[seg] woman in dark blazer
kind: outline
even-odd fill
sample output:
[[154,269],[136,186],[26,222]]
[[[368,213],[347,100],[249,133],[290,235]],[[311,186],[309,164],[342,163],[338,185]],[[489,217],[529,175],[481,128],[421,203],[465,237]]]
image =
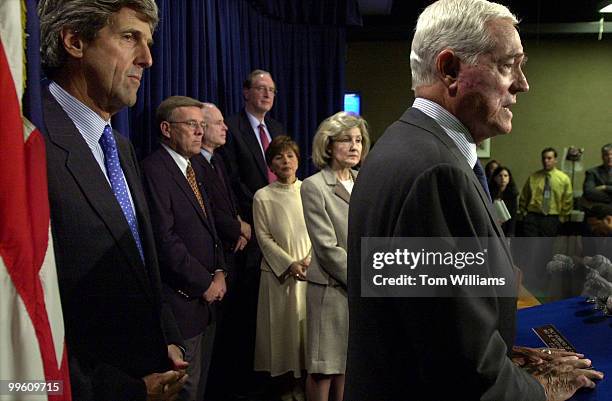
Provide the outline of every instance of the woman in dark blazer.
[[502,224],[502,228],[506,237],[511,237],[515,235],[517,209],[518,203],[518,190],[513,180],[511,172],[506,166],[498,166],[493,172],[490,178],[489,183],[490,192],[493,200],[499,199],[503,200],[511,216],[510,220],[507,221]]
[[339,401],[343,399],[348,339],[347,262],[347,246],[348,214],[350,197],[357,171],[352,168],[363,160],[369,149],[369,139],[366,121],[359,116],[343,112],[339,112],[323,121],[319,127],[313,141],[313,162],[321,171],[305,180],[302,185],[301,193],[306,225],[313,249],[312,258],[307,277],[308,285],[306,298],[307,310],[307,329],[306,366],[308,373],[306,384],[306,392],[308,401],[326,401],[330,399]]

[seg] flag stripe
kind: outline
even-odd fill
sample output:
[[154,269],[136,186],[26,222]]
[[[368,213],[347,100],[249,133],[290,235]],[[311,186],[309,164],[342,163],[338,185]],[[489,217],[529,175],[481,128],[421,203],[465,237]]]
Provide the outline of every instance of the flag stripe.
[[[23,72],[23,50],[21,20],[21,1],[4,2],[0,8],[0,94],[0,147],[4,156],[0,159],[0,224],[0,275],[2,292],[0,296],[0,321],[2,325],[2,345],[13,351],[0,354],[0,380],[64,380],[64,394],[44,397],[55,401],[71,399],[59,293],[52,249],[49,245],[50,231],[47,186],[45,146],[41,134],[28,124],[28,128],[24,130],[24,121],[21,114],[20,100],[23,78],[18,72]],[[47,301],[53,313],[53,332],[47,307]],[[5,343],[5,335],[11,339],[9,344]],[[57,335],[54,342],[54,330]],[[22,398],[10,397],[17,400]]]

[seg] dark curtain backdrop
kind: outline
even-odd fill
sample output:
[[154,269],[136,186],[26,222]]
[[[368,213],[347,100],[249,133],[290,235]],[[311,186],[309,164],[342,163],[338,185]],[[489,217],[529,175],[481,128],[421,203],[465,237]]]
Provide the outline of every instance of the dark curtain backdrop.
[[160,10],[160,22],[154,36],[153,56],[154,64],[144,75],[136,105],[119,113],[113,120],[114,127],[130,138],[141,159],[158,147],[157,130],[154,124],[155,109],[164,98],[173,95],[184,95],[217,104],[226,117],[239,111],[243,105],[242,96],[242,81],[251,70],[260,68],[271,72],[278,89],[275,105],[270,114],[284,124],[301,149],[302,161],[298,175],[303,178],[315,172],[310,160],[312,138],[319,123],[326,117],[342,109],[345,78],[346,25],[361,24],[357,0],[156,0]]

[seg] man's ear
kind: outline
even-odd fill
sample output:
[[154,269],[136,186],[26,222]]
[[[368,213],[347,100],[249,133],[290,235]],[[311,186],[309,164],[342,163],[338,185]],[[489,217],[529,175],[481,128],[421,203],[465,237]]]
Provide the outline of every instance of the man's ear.
[[603,219],[607,227],[611,230],[612,230],[612,216],[610,215],[608,215]]
[[460,68],[460,61],[452,49],[446,49],[439,53],[436,59],[436,66],[437,72],[442,81],[452,94],[456,93],[457,88],[456,86]]
[[166,121],[162,121],[160,124],[160,131],[163,137],[170,139],[171,137],[170,130],[170,123]]
[[62,44],[66,52],[71,56],[75,58],[82,58],[84,49],[84,42],[81,38],[77,31],[71,28],[67,27],[63,27],[60,33],[61,39]]

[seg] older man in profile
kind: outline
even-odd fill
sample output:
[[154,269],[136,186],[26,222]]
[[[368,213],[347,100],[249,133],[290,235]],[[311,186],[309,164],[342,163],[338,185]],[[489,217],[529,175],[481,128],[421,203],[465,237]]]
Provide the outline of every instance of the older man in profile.
[[[349,216],[348,255],[349,329],[346,400],[394,401],[412,399],[427,400],[480,400],[505,401],[566,400],[580,387],[594,387],[593,379],[602,377],[601,373],[583,369],[591,363],[574,354],[544,353],[524,348],[513,350],[516,299],[513,286],[502,293],[498,287],[486,286],[476,288],[465,286],[433,290],[429,298],[410,297],[410,287],[403,297],[362,297],[362,276],[368,272],[361,267],[362,237],[427,238],[431,245],[438,238],[471,238],[499,242],[497,252],[490,252],[480,270],[482,277],[514,277],[512,261],[503,241],[503,233],[495,218],[483,170],[476,156],[476,143],[493,136],[509,134],[512,127],[512,107],[519,94],[530,89],[522,70],[526,59],[516,27],[517,19],[505,6],[483,0],[439,0],[426,8],[418,19],[411,52],[412,83],[416,98],[412,107],[384,133],[364,163],[352,194]],[[445,296],[435,297],[436,291],[442,291]]]
[[187,365],[179,348],[182,339],[170,310],[162,301],[158,263],[147,204],[145,200],[134,150],[129,141],[112,129],[110,119],[118,111],[134,104],[144,69],[151,66],[152,33],[158,21],[157,6],[153,0],[40,0],[39,6],[43,63],[51,83],[43,92],[43,103],[51,222],[65,324],[73,400],[95,401],[174,400],[187,378],[184,371]]

